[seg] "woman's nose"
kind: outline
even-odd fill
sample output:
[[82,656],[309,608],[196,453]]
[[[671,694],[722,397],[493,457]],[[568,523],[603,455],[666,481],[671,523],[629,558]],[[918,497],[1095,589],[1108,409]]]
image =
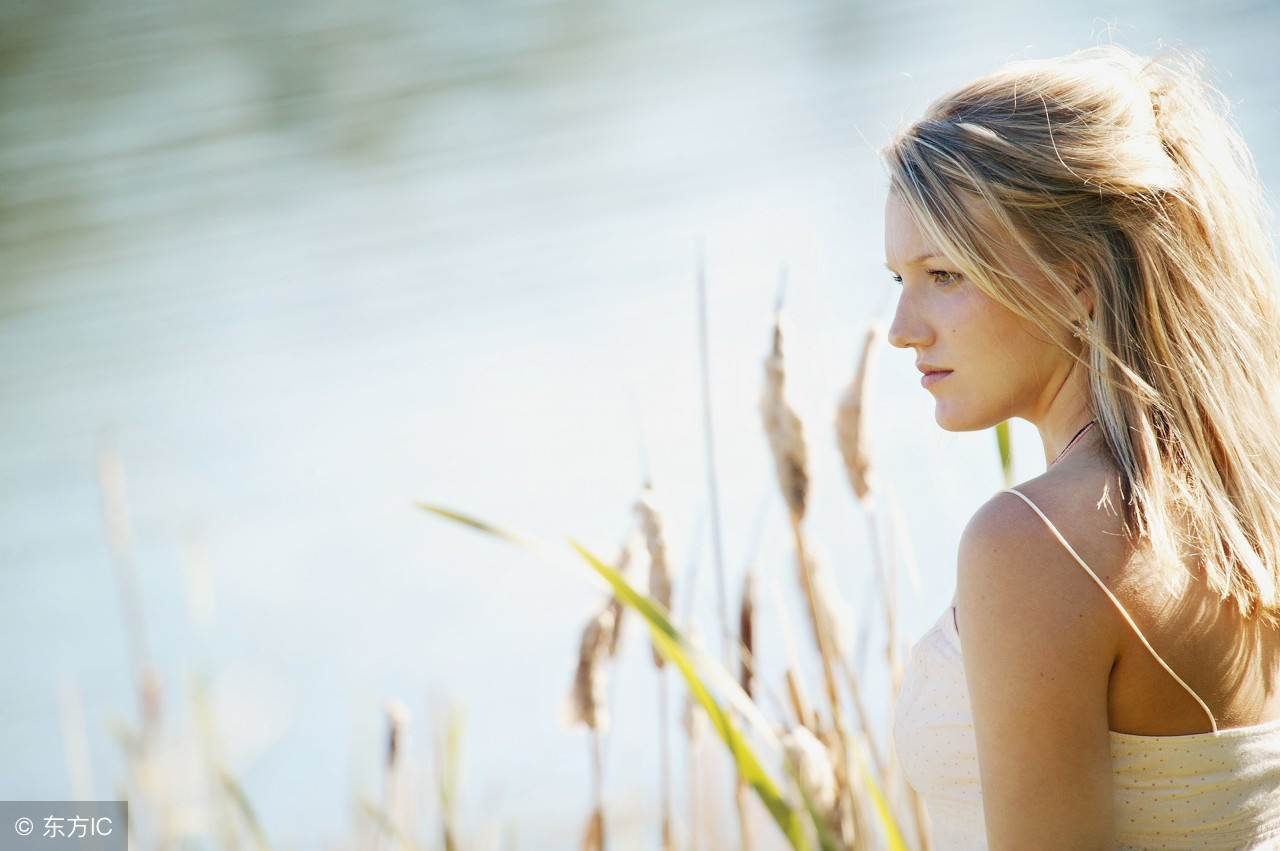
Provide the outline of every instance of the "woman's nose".
[[892,321],[889,327],[887,337],[890,344],[899,348],[909,348],[927,344],[928,329],[911,297],[903,292],[899,298]]

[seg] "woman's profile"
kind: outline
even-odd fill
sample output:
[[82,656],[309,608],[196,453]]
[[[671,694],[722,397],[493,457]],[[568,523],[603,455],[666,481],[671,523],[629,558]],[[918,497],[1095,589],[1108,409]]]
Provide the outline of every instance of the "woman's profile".
[[913,351],[939,425],[949,431],[981,430],[1018,416],[1038,427],[1048,467],[1042,475],[994,495],[973,517],[961,538],[955,603],[916,646],[895,714],[895,740],[907,778],[927,802],[937,848],[1280,848],[1280,358],[1280,284],[1262,191],[1249,153],[1197,61],[1179,53],[1146,60],[1115,46],[1053,60],[1017,62],[942,97],[882,151],[891,177],[885,220],[887,265],[902,287],[888,339]]

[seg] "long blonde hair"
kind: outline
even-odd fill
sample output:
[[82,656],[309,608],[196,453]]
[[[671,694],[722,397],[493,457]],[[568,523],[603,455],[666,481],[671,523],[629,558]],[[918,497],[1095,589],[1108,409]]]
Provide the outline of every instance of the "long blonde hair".
[[[1092,406],[1119,476],[1125,523],[1132,541],[1148,545],[1158,563],[1177,564],[1190,554],[1200,557],[1208,587],[1247,614],[1275,620],[1280,611],[1280,285],[1262,190],[1251,156],[1229,120],[1226,102],[1207,82],[1200,61],[1175,52],[1150,61],[1113,46],[1082,51],[1059,60],[1017,62],[942,97],[883,149],[893,191],[904,201],[919,224],[982,290],[1039,327],[1052,339],[1081,342],[1062,346],[1089,368]],[[1011,249],[1033,262],[1047,284],[1026,287],[1007,265]],[[1084,289],[1093,299],[1092,317],[1077,294]]]

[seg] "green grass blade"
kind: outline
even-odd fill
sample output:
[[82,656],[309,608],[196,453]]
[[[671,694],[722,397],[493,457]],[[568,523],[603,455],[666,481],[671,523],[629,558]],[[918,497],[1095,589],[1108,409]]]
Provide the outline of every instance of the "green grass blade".
[[691,693],[707,713],[715,729],[733,757],[740,777],[753,788],[793,847],[797,849],[808,849],[808,842],[799,817],[783,798],[777,787],[769,777],[728,712],[720,706],[695,669],[687,643],[657,604],[634,590],[620,574],[575,542],[570,543],[612,587],[618,599],[638,612],[649,625],[655,646],[663,657],[677,666],[685,678]]
[[588,576],[596,585],[602,576],[619,600],[637,611],[649,624],[657,650],[682,672],[694,697],[704,709],[733,757],[744,780],[750,784],[765,805],[792,846],[799,851],[808,851],[809,845],[800,818],[786,802],[727,712],[716,701],[707,685],[708,679],[718,686],[722,696],[752,724],[752,728],[766,743],[779,750],[775,735],[755,704],[741,690],[733,676],[691,645],[671,623],[666,614],[649,599],[632,588],[621,575],[575,542],[573,546],[596,571],[588,575],[575,565],[570,568],[556,550],[542,541],[514,533],[458,511],[420,501],[416,505],[430,513],[514,545],[581,577]]
[[536,552],[541,548],[540,543],[534,540],[503,529],[455,510],[422,501],[416,501],[415,505],[424,510],[486,534],[506,541],[524,549]]
[[[612,590],[596,571],[584,568],[579,560],[564,558],[563,551],[541,540],[513,532],[458,511],[420,501],[415,504],[425,511],[514,545],[570,573],[575,577],[606,591]],[[695,660],[704,680],[710,680],[725,700],[749,722],[754,733],[776,753],[781,753],[776,734],[755,703],[742,690],[735,675],[727,671],[716,661],[681,639],[685,652]]]
[[995,427],[999,456],[1006,487],[1013,487],[1014,479],[1010,430],[1008,421],[1003,421]]
[[544,561],[595,587],[605,590],[605,586],[600,581],[600,577],[594,572],[585,570],[577,560],[566,558],[561,549],[539,539],[519,534],[486,522],[456,510],[419,500],[414,503],[419,508],[427,512],[511,544],[532,554]]

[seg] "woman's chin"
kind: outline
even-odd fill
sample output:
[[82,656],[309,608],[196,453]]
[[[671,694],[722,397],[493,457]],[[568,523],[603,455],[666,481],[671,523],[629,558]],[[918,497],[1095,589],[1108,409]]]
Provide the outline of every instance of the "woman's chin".
[[965,432],[976,431],[991,427],[997,423],[989,422],[989,418],[985,418],[968,413],[948,409],[948,407],[940,403],[935,408],[935,421],[941,429],[951,432]]

